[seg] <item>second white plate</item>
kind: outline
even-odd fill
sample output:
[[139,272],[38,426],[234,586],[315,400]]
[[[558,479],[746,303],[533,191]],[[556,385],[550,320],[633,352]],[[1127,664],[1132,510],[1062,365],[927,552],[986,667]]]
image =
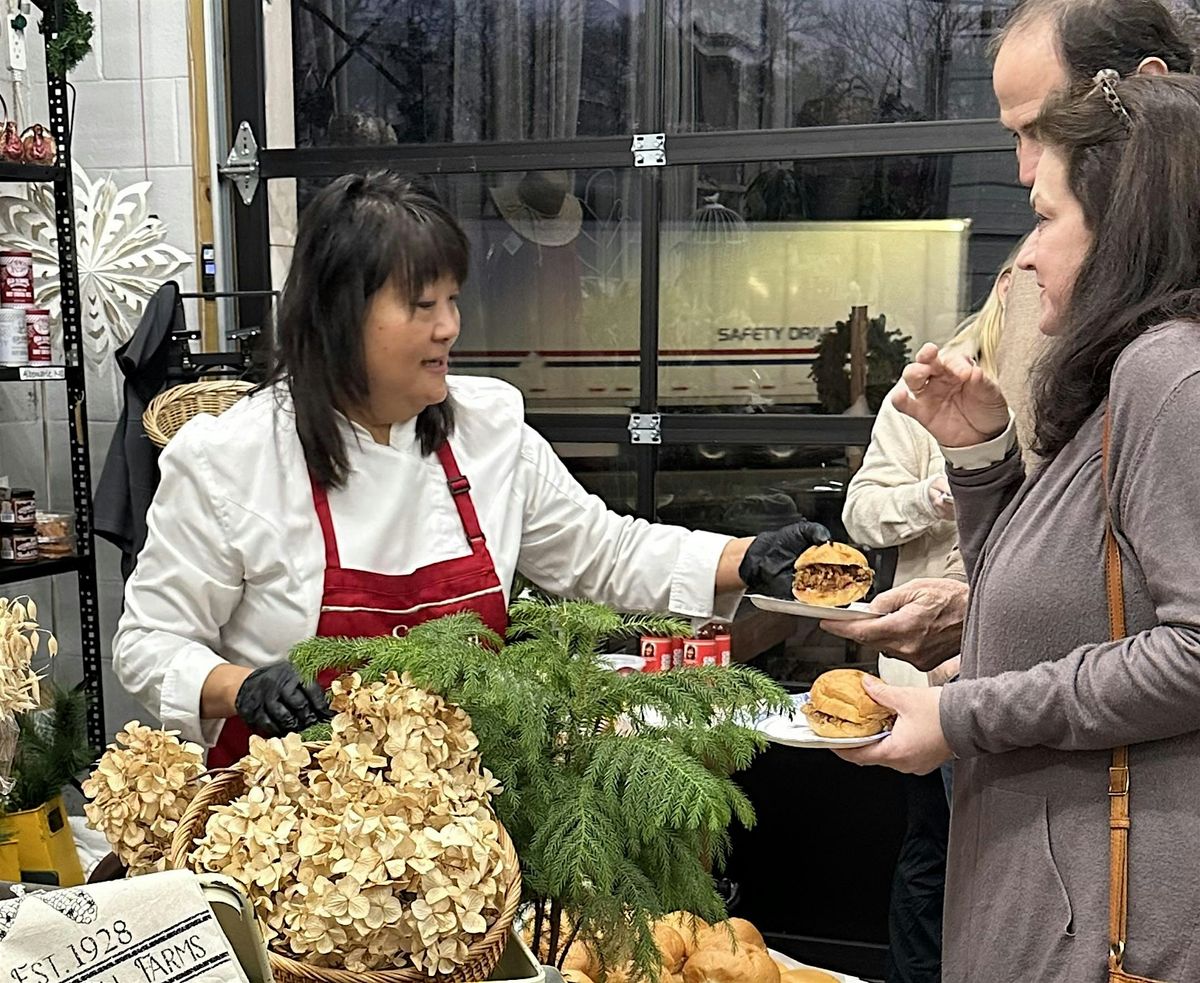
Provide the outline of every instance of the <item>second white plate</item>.
[[771,742],[798,748],[850,748],[864,746],[879,741],[888,735],[889,731],[863,738],[827,738],[816,735],[809,726],[808,719],[801,711],[801,707],[809,701],[810,697],[807,693],[793,695],[794,715],[791,719],[785,715],[771,715],[757,720],[753,726]]
[[820,620],[839,621],[853,621],[881,617],[880,613],[871,611],[868,605],[861,602],[854,602],[844,607],[830,607],[754,594],[747,597],[753,605],[763,610]]

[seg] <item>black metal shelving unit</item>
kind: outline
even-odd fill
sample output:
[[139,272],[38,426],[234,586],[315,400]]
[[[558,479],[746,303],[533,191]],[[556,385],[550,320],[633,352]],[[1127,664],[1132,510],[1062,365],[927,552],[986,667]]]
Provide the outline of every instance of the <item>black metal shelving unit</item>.
[[[57,148],[57,163],[51,167],[0,162],[0,182],[52,183],[54,189],[62,324],[65,359],[64,365],[0,368],[0,383],[46,382],[64,385],[66,402],[73,504],[76,515],[78,555],[0,568],[0,585],[73,573],[77,579],[80,620],[80,642],[85,688],[88,695],[88,737],[93,746],[102,747],[106,741],[102,685],[100,632],[93,527],[92,492],[84,363],[82,348],[82,320],[76,256],[75,213],[70,161],[71,129],[67,79],[48,73],[48,128]],[[34,0],[42,14],[46,46],[57,38],[61,17],[61,0]]]

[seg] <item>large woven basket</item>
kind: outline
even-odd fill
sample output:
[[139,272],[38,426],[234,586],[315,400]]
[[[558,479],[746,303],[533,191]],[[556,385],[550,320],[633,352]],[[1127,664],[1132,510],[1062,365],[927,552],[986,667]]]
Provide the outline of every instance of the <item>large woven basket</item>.
[[215,380],[180,385],[167,389],[152,400],[143,415],[143,426],[148,437],[159,448],[165,447],[168,442],[183,425],[199,413],[218,416],[229,408],[254,387],[252,383],[235,380]]
[[[498,825],[503,868],[509,880],[502,900],[500,916],[469,949],[466,963],[452,974],[432,977],[415,968],[351,972],[343,969],[313,966],[268,949],[269,960],[275,983],[473,983],[487,979],[499,962],[509,939],[509,931],[521,902],[521,880],[519,863],[513,843],[503,825]],[[173,869],[190,869],[189,856],[195,841],[203,835],[212,808],[229,802],[245,792],[244,774],[235,770],[224,770],[214,774],[212,780],[203,785],[181,818],[173,839],[168,862]],[[325,745],[310,743],[305,746],[314,754]]]

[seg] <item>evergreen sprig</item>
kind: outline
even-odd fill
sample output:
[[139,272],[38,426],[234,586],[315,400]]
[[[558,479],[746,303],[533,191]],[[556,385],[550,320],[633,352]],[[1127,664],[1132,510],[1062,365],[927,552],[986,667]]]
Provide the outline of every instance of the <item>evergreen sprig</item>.
[[[94,31],[94,19],[92,13],[81,9],[77,0],[61,0],[59,21],[56,34],[47,44],[47,68],[50,75],[62,79],[79,64],[91,50],[91,42]],[[39,29],[44,35],[47,31],[47,24],[44,19],[39,25]]]
[[[747,725],[753,714],[790,707],[787,695],[766,676],[744,667],[700,667],[654,674],[612,672],[600,655],[600,646],[611,638],[690,634],[688,625],[673,618],[621,615],[597,603],[555,600],[530,591],[511,607],[507,645],[472,614],[456,614],[418,626],[401,639],[311,639],[294,648],[290,658],[307,681],[327,669],[358,670],[367,681],[395,672],[463,707],[470,714],[485,763],[505,788],[494,804],[521,858],[525,900],[532,904],[535,952],[548,962],[560,962],[575,936],[590,943],[608,968],[631,962],[638,972],[656,977],[660,962],[651,921],[672,910],[687,909],[712,922],[725,916],[709,868],[727,855],[731,823],[754,824],[753,806],[730,776],[748,765],[765,740]],[[559,929],[562,913],[574,928],[571,935]]]
[[87,697],[83,690],[52,687],[48,707],[18,715],[19,737],[12,769],[13,787],[5,801],[5,808],[11,812],[37,808],[59,795],[64,787],[93,764],[98,752],[89,746],[86,721]]

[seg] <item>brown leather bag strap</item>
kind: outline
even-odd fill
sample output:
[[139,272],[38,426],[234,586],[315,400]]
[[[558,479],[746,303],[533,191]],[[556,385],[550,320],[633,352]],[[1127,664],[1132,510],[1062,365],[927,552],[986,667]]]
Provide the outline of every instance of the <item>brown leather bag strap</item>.
[[[1130,827],[1128,749],[1122,746],[1113,749],[1109,777],[1108,792],[1110,808],[1110,864],[1109,927],[1110,947],[1108,963],[1110,973],[1121,973],[1126,943],[1128,903],[1128,840]],[[1111,640],[1122,640],[1127,636],[1121,555],[1112,524],[1109,488],[1111,413],[1106,407],[1102,438],[1102,478],[1105,508],[1105,576]]]

